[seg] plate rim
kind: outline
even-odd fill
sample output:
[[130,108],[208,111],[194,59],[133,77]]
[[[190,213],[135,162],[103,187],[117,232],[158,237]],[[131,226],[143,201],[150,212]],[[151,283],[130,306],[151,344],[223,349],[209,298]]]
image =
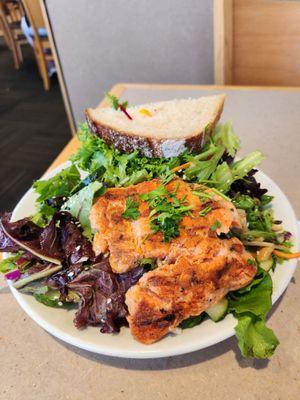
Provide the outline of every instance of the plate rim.
[[[222,331],[216,341],[214,337],[208,338],[205,343],[198,342],[183,344],[180,348],[170,349],[152,349],[147,345],[144,350],[128,350],[124,349],[121,353],[118,348],[110,348],[106,345],[102,345],[100,340],[97,346],[88,343],[84,340],[65,332],[42,317],[26,302],[23,299],[24,294],[13,288],[12,283],[8,281],[8,285],[13,295],[17,302],[26,314],[37,324],[53,336],[71,345],[90,352],[119,358],[142,359],[148,359],[161,358],[186,354],[212,346],[219,343],[235,335],[234,328],[228,328],[222,335]],[[259,168],[258,172],[271,181],[276,191],[280,192],[291,211],[293,216],[293,223],[296,229],[295,242],[296,251],[299,247],[299,238],[300,234],[296,214],[287,196],[273,180]],[[293,276],[297,265],[297,260],[293,260],[294,264],[289,266],[290,274],[286,277],[280,290],[272,294],[272,308],[288,287],[289,283]],[[70,165],[70,161],[66,161],[45,174],[39,179],[47,179]],[[21,198],[14,209],[12,215],[17,211],[24,198],[33,190],[31,186]],[[4,258],[7,253],[3,253]]]

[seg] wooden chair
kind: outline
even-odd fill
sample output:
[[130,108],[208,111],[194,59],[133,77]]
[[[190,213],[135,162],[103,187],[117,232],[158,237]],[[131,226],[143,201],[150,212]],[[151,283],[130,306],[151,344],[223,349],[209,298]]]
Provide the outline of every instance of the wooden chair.
[[220,84],[291,86],[300,86],[300,1],[256,0],[214,0],[214,32],[215,54],[215,83]]
[[12,52],[15,68],[19,69],[23,61],[23,58],[21,48],[22,45],[27,43],[25,38],[21,30],[20,26],[20,22],[22,14],[22,11],[15,2],[0,0],[0,28],[3,34],[4,39],[7,45]]
[[39,0],[22,0],[23,5],[28,19],[33,31],[33,47],[35,56],[41,77],[42,77],[44,87],[45,91],[50,89],[50,81],[47,66],[47,62],[54,62],[50,43],[47,37],[41,37],[38,32],[38,28],[45,28],[45,24],[42,13]]
[[24,15],[23,10],[21,4],[18,0],[4,0],[6,8],[9,14],[10,21],[13,22],[20,22],[23,15]]

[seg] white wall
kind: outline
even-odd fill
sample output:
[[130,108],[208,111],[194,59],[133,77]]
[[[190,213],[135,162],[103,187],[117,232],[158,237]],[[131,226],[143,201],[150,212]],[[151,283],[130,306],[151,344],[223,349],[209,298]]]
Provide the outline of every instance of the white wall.
[[84,118],[83,113],[84,108],[98,104],[104,92],[116,83],[121,82],[186,83],[190,84],[213,83],[213,0],[45,0],[69,95],[75,120],[80,121]]

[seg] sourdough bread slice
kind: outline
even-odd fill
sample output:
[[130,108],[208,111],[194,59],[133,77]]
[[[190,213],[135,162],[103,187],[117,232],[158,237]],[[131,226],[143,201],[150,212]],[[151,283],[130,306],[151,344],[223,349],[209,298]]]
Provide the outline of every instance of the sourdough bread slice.
[[190,99],[184,99],[145,104],[127,108],[127,110],[132,119],[127,118],[123,112],[114,110],[113,108],[98,108],[94,109],[88,108],[86,111],[86,118],[91,131],[99,136],[119,150],[125,152],[130,152],[136,149],[143,155],[150,157],[172,157],[178,155],[187,149],[193,152],[199,151],[203,145],[206,138],[210,133],[218,121],[222,112],[225,96],[224,94]]

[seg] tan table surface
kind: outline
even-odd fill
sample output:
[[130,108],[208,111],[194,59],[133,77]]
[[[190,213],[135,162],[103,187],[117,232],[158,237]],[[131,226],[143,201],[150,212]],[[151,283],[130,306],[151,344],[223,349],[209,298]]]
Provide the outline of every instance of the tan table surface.
[[[239,400],[269,399],[295,400],[300,398],[300,319],[299,315],[300,297],[299,282],[300,276],[299,269],[286,292],[273,309],[269,322],[282,342],[271,360],[244,360],[240,355],[234,337],[212,347],[187,355],[154,360],[139,360],[119,359],[93,354],[68,345],[54,338],[33,322],[21,309],[11,295],[4,282],[0,280],[0,310],[1,314],[0,333],[0,398],[7,400],[114,399],[157,399],[196,399],[221,400],[234,399]],[[242,141],[242,154],[258,148],[268,156],[261,168],[276,181],[289,197],[299,218],[300,214],[300,191],[299,187],[300,163],[298,159],[300,152],[300,90],[296,89],[212,87],[144,85],[118,85],[113,92],[129,100],[130,104],[181,97],[186,97],[218,92],[227,92],[227,98],[222,120],[232,119],[236,130]],[[66,160],[78,144],[75,138],[70,143],[53,164],[51,168]]]

